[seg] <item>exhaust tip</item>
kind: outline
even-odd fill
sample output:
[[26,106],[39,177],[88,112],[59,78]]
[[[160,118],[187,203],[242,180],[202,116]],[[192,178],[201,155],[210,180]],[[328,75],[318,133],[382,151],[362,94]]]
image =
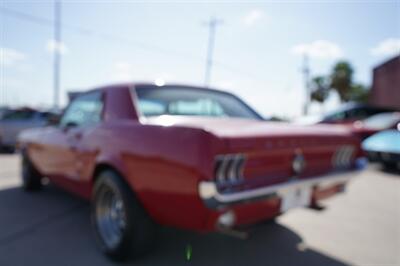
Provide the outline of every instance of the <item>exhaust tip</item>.
[[236,216],[234,212],[230,210],[222,214],[218,217],[217,224],[218,227],[227,228],[232,228],[235,224],[236,220]]

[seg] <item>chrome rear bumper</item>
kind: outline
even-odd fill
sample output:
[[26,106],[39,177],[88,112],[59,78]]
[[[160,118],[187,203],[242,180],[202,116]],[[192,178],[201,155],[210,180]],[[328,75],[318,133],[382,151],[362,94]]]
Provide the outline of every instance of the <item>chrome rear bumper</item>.
[[286,190],[291,188],[304,186],[313,187],[322,187],[320,188],[328,187],[333,185],[347,182],[356,176],[367,164],[365,158],[359,158],[356,163],[356,168],[350,171],[337,173],[305,179],[295,180],[288,182],[254,189],[229,193],[221,193],[218,191],[217,184],[213,181],[203,181],[199,183],[198,190],[200,197],[208,208],[215,209],[232,205],[239,203],[263,199],[277,196]]

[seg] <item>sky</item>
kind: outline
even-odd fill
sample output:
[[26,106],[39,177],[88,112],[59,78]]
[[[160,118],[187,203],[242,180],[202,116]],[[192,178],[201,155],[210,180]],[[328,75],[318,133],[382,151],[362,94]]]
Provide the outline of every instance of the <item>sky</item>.
[[[204,85],[205,67],[209,32],[206,23],[213,16],[221,21],[216,30],[211,87],[229,91],[241,97],[264,116],[276,115],[287,117],[295,117],[301,114],[305,96],[304,82],[301,69],[304,52],[308,54],[311,76],[327,75],[338,60],[348,60],[355,68],[355,81],[370,86],[374,67],[400,53],[400,1],[280,1],[230,2],[134,1],[62,1],[62,43],[54,42],[54,1],[17,1],[0,0],[0,105],[23,106],[53,106],[53,53],[61,53],[61,103],[67,104],[66,92],[85,90],[98,86],[129,81],[144,81]],[[327,112],[339,104],[337,95],[332,94],[325,105],[313,104],[311,113]]]

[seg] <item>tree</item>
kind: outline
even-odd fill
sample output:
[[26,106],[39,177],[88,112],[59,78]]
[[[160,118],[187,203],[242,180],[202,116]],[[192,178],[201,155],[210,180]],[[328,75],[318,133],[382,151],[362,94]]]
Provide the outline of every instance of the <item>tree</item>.
[[353,83],[353,76],[354,70],[350,63],[346,61],[338,61],[334,66],[330,75],[326,76],[317,76],[312,79],[311,84],[311,94],[310,96],[312,101],[316,101],[322,103],[328,98],[331,91],[334,90],[337,92],[342,102],[347,102],[351,101],[358,102],[367,102],[369,94],[369,89],[363,85],[358,83]]
[[342,102],[347,102],[351,100],[351,93],[353,81],[353,68],[349,62],[345,61],[339,61],[334,67],[333,69],[330,77],[331,81],[330,87],[335,90],[337,91]]
[[311,99],[312,101],[316,101],[320,103],[322,103],[328,98],[330,90],[330,86],[328,78],[323,76],[317,76],[312,79],[311,84]]
[[352,84],[352,85],[349,92],[349,100],[352,101],[358,102],[365,103],[368,101],[369,93],[369,89],[364,86],[365,85],[359,84]]

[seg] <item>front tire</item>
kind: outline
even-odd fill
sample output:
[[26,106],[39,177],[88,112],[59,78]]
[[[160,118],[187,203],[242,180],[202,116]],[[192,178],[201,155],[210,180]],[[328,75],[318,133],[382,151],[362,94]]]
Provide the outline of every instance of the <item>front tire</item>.
[[22,170],[21,176],[22,174],[22,186],[25,191],[37,191],[41,189],[42,185],[41,180],[42,178],[40,174],[36,169],[26,154],[23,154],[22,157],[21,172]]
[[100,173],[94,186],[92,195],[91,212],[91,218],[95,233],[96,239],[101,249],[109,258],[119,261],[140,256],[149,250],[152,246],[155,236],[155,226],[153,222],[147,214],[137,198],[126,182],[116,173],[110,170],[107,170]]

